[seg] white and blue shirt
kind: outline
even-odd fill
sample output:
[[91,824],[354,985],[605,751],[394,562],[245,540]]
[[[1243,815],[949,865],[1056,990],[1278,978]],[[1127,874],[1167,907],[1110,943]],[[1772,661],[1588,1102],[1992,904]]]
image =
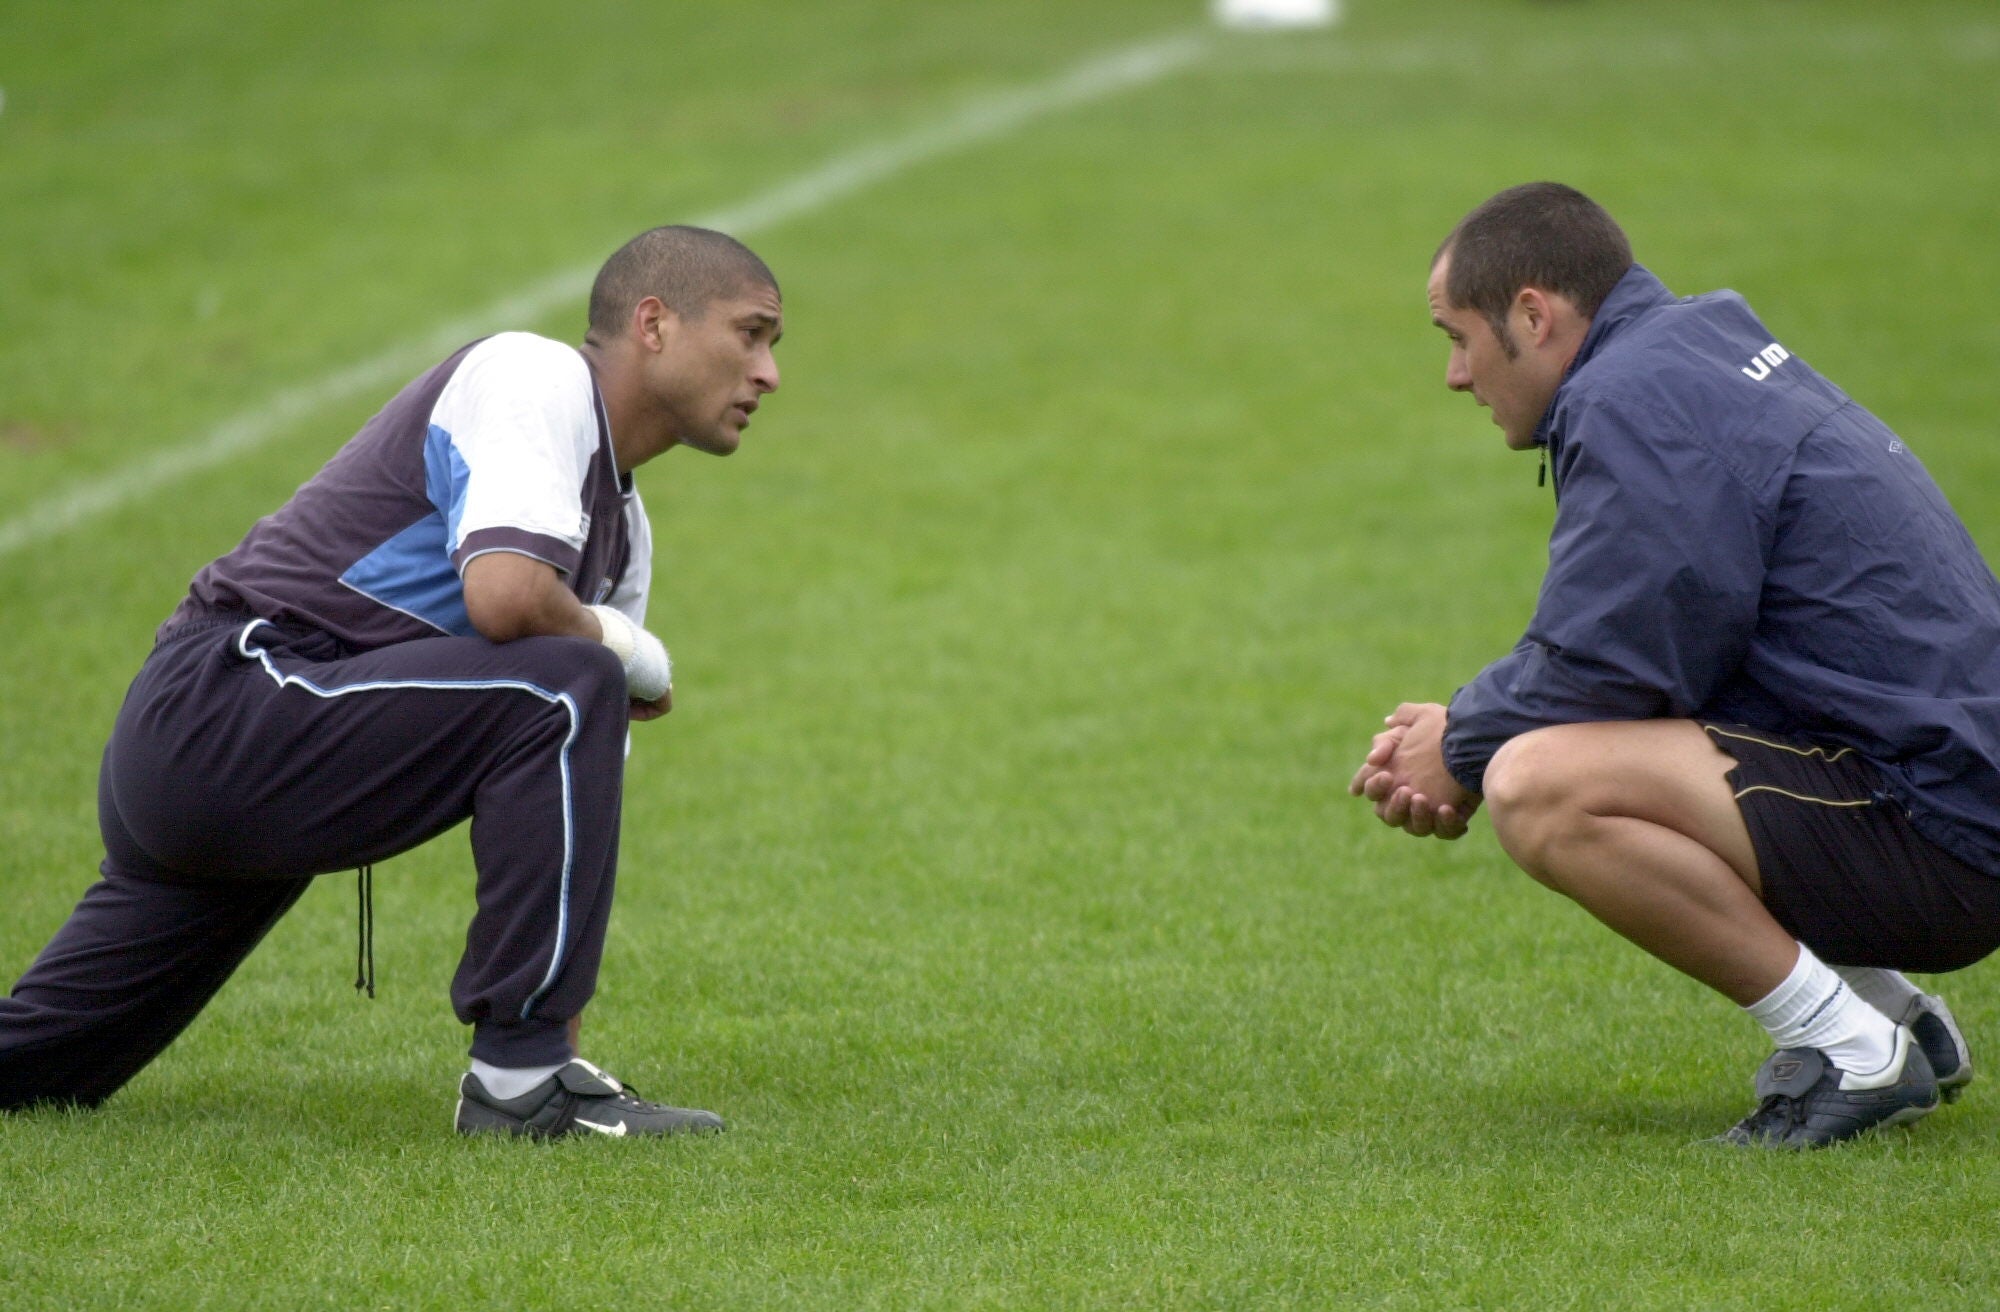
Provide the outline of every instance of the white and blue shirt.
[[460,350],[402,390],[279,510],[255,524],[237,548],[201,569],[168,627],[204,613],[239,612],[328,632],[357,652],[425,636],[472,635],[460,578],[467,561],[494,550],[521,553],[550,563],[581,602],[612,604],[643,625],[651,561],[650,533],[643,505],[629,476],[619,477],[600,396],[587,362],[573,347],[518,331],[489,337]]

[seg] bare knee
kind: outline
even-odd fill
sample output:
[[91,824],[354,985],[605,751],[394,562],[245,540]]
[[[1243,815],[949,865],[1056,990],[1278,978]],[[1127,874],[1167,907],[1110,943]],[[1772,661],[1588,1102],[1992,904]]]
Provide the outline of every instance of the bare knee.
[[1524,870],[1546,884],[1547,854],[1584,815],[1581,778],[1567,725],[1532,731],[1507,741],[1490,762],[1484,778],[1484,796],[1490,822],[1502,847]]

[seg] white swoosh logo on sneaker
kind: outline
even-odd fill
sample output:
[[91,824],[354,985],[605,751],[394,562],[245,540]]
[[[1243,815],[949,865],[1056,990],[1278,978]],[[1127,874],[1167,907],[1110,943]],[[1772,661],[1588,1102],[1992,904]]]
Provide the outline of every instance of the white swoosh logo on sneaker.
[[621,1119],[610,1126],[595,1123],[578,1118],[573,1124],[598,1133],[615,1137],[624,1137],[627,1133],[627,1126]]

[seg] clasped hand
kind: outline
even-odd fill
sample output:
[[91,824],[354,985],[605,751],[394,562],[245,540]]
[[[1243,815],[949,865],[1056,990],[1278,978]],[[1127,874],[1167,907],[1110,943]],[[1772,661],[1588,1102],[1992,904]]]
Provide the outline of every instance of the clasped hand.
[[1350,793],[1370,800],[1380,820],[1413,836],[1454,840],[1466,834],[1470,818],[1482,799],[1461,786],[1446,769],[1441,748],[1447,713],[1443,705],[1405,703],[1386,719],[1387,729],[1375,736],[1370,751],[1350,783]]

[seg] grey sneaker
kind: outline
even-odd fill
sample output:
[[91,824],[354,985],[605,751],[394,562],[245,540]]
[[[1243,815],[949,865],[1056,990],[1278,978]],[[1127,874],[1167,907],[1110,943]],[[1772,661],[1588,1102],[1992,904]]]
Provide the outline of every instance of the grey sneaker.
[[1973,1078],[1973,1065],[1968,1046],[1949,1009],[1941,997],[1925,994],[1914,1000],[1901,1020],[1908,1025],[1934,1071],[1942,1099],[1947,1102],[1954,1102]]
[[1775,1052],[1758,1070],[1755,1087],[1760,1103],[1756,1110],[1720,1138],[1732,1145],[1778,1148],[1824,1147],[1878,1127],[1914,1122],[1939,1104],[1938,1084],[1924,1053],[1907,1026],[1896,1027],[1896,1051],[1882,1073],[1864,1079],[1838,1069],[1817,1049],[1786,1049]]
[[585,1060],[573,1059],[544,1082],[518,1098],[503,1101],[490,1094],[476,1075],[468,1071],[462,1079],[454,1126],[461,1135],[502,1134],[550,1139],[581,1133],[618,1137],[720,1132],[725,1127],[722,1119],[711,1112],[670,1107],[643,1100],[612,1076]]

